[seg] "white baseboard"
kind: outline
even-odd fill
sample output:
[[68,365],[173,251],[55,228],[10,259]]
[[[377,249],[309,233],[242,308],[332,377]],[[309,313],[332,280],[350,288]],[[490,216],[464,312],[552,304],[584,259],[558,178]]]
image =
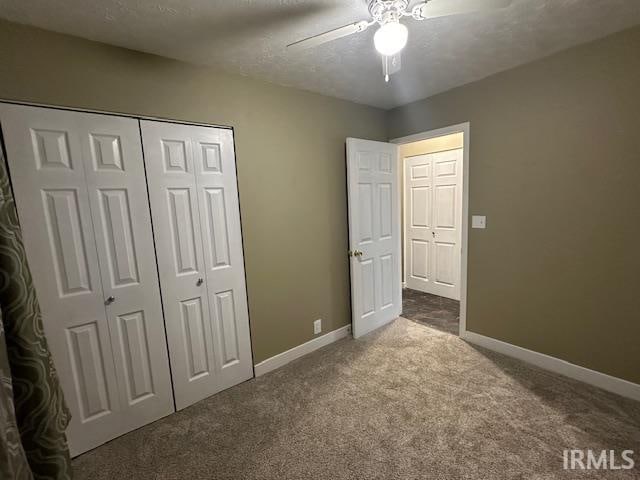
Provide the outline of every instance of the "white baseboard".
[[255,376],[258,377],[283,366],[292,361],[349,335],[351,331],[351,325],[347,325],[338,329],[313,339],[305,343],[267,359],[255,365],[254,366]]
[[576,380],[581,381],[625,397],[640,401],[640,385],[615,377],[583,367],[579,366],[557,358],[530,350],[489,337],[465,330],[462,335],[462,339],[471,343],[518,359],[549,371],[563,375]]

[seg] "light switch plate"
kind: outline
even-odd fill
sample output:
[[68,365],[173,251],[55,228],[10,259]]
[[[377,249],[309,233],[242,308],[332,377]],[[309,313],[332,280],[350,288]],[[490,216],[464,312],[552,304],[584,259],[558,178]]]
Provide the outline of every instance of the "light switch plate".
[[476,215],[472,216],[472,228],[477,229],[485,229],[486,227],[486,216],[483,216]]

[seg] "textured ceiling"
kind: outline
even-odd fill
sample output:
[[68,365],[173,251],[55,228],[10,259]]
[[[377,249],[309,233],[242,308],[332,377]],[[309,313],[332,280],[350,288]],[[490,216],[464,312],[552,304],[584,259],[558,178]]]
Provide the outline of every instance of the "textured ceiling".
[[432,95],[575,45],[589,41],[640,23],[640,0],[517,0],[507,9],[419,22],[407,18],[410,33],[409,44],[403,54],[403,69],[386,85],[383,80],[380,60],[374,49],[372,40],[374,29],[302,52],[292,53],[285,50],[285,44],[355,21],[369,18],[365,0],[0,0],[0,18],[202,65],[208,65],[283,85],[292,86],[379,107],[390,108]]

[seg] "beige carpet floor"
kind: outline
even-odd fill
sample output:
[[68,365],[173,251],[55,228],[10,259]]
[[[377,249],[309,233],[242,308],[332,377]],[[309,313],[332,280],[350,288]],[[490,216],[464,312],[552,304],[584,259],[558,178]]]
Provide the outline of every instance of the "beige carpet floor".
[[566,479],[581,478],[623,479],[640,478],[640,465],[633,470],[564,472],[561,465],[564,448],[635,450],[636,461],[640,464],[640,404],[469,345],[457,337],[401,318],[378,332],[359,340],[344,339],[260,378],[245,383],[113,441],[74,460],[75,479],[280,479],[338,480],[343,479]]

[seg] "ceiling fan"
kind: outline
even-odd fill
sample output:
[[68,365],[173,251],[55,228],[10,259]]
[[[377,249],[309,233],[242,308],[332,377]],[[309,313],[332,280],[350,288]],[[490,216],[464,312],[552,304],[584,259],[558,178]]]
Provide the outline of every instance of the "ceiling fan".
[[412,5],[411,0],[369,0],[368,8],[372,19],[359,21],[293,43],[286,46],[291,50],[300,50],[313,47],[366,30],[377,23],[379,27],[374,36],[374,43],[376,50],[382,55],[383,71],[386,83],[391,75],[399,71],[401,67],[401,52],[408,42],[408,29],[400,20],[409,17],[419,21],[439,17],[463,14],[492,9],[508,7],[513,0],[422,0]]

